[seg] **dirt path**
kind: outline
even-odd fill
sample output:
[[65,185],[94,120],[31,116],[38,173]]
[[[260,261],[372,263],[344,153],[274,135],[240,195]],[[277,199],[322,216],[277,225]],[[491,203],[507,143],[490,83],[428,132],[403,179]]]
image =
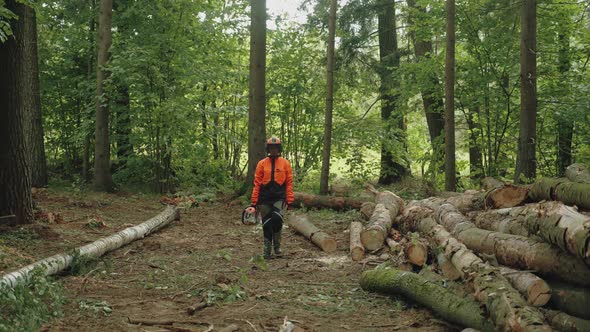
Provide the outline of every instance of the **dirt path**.
[[[266,262],[255,257],[261,253],[262,237],[260,229],[238,223],[242,207],[213,203],[203,203],[197,208],[183,211],[181,220],[150,236],[106,255],[99,263],[93,264],[85,274],[61,277],[68,300],[64,316],[43,326],[44,331],[204,331],[237,324],[241,331],[278,331],[285,316],[307,331],[451,331],[450,326],[432,316],[428,310],[417,308],[398,299],[366,293],[359,288],[357,281],[363,266],[351,262],[347,255],[345,230],[354,213],[342,216],[334,213],[314,212],[325,220],[317,223],[337,237],[340,250],[328,256],[290,229],[284,231],[284,248],[287,257]],[[59,239],[37,242],[38,249],[32,256],[40,256],[90,241],[132,224],[136,224],[158,213],[163,207],[153,198],[103,196],[70,198],[66,196],[46,195],[41,201],[44,208],[61,213],[67,223],[51,225],[51,230],[59,235]],[[171,327],[130,324],[128,319],[170,321],[177,322]],[[84,226],[92,218],[105,220],[109,228],[95,229]],[[187,314],[187,308],[202,301],[210,305],[192,315]]]

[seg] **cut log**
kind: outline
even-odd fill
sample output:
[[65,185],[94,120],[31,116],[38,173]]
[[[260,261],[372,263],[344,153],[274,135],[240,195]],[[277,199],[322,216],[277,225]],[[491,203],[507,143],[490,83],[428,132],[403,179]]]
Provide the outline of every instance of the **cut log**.
[[385,208],[389,211],[390,218],[392,223],[394,223],[395,219],[403,210],[404,202],[400,197],[390,191],[384,191],[380,192],[376,190],[372,185],[367,186],[369,191],[375,195],[375,204],[383,204]]
[[500,267],[501,274],[510,281],[514,288],[524,295],[530,305],[537,307],[543,306],[548,303],[551,296],[551,289],[545,281],[531,272],[516,270],[504,267]]
[[415,273],[391,269],[392,270],[379,270],[365,271],[362,275],[360,281],[361,286],[364,290],[384,293],[389,294],[400,294],[430,309],[438,315],[451,322],[458,324],[462,326],[471,327],[484,331],[495,331],[494,327],[485,319],[478,304],[475,302],[457,295],[451,291],[437,284],[428,281]]
[[590,319],[590,290],[587,288],[577,287],[558,282],[550,281],[550,285],[552,289],[552,295],[549,304],[551,307],[559,310],[574,316],[586,319]]
[[345,197],[340,197],[317,195],[299,192],[295,192],[295,201],[293,202],[293,206],[298,207],[302,206],[321,209],[322,208],[327,208],[339,211],[343,210],[360,209],[363,203],[369,200],[366,199]]
[[403,244],[400,242],[396,241],[390,237],[386,237],[386,242],[389,248],[390,248],[390,252],[394,253],[398,253],[402,251],[403,247]]
[[499,180],[492,177],[484,177],[481,181],[481,182],[483,189],[487,191],[488,190],[501,187],[505,185],[505,183]]
[[362,215],[365,220],[369,220],[372,215],[376,205],[374,202],[364,202],[361,206],[360,211]]
[[487,230],[529,237],[530,235],[529,231],[524,225],[524,216],[520,215],[521,207],[517,207],[515,208],[509,208],[485,211],[477,215],[473,220],[474,224],[479,228]]
[[580,208],[586,209],[590,209],[590,184],[586,183],[578,183],[569,181],[563,178],[540,178],[535,181],[529,193],[530,199],[534,201],[551,200],[561,201],[567,205],[574,205]]
[[585,165],[577,163],[571,165],[566,168],[565,175],[570,181],[574,182],[590,184],[590,173],[588,169]]
[[[79,257],[90,258],[97,258],[108,252],[119,248],[129,243],[142,238],[154,232],[167,225],[174,220],[179,220],[180,216],[180,210],[172,206],[167,206],[163,212],[141,224],[127,228],[112,235],[98,240],[84,246],[75,249]],[[44,276],[52,275],[64,270],[69,267],[74,260],[74,254],[62,253],[49,257],[26,266],[10,273],[6,274],[0,278],[0,286],[4,285],[11,288],[24,281],[28,280],[32,271],[36,269],[41,269]]]
[[569,315],[565,313],[558,311],[544,309],[543,312],[549,323],[555,330],[565,332],[590,332],[590,321]]
[[578,285],[590,286],[590,268],[580,260],[569,255],[565,255],[556,247],[541,241],[521,236],[479,229],[453,206],[449,204],[443,204],[437,211],[435,215],[438,222],[451,232],[451,234],[463,243],[470,249],[488,255],[494,255],[500,264],[520,269],[536,271],[543,275],[556,277],[562,280],[571,282]]
[[[525,331],[549,331],[550,329],[544,322],[542,314],[533,307],[528,306],[518,291],[513,288],[507,279],[503,277],[498,269],[484,262],[470,250],[451,235],[443,226],[436,223],[432,218],[428,217],[432,210],[428,208],[419,206],[420,202],[415,202],[408,207],[404,213],[404,217],[400,221],[410,225],[414,224],[414,228],[444,250],[445,255],[462,274],[463,278],[473,281],[476,298],[486,306],[495,325],[502,330]],[[416,215],[424,218],[415,221]]]
[[382,247],[392,225],[392,222],[389,211],[382,203],[377,204],[369,222],[369,226],[365,228],[361,234],[361,241],[363,245],[367,250],[371,251],[379,249]]
[[441,275],[435,272],[428,267],[423,267],[418,274],[429,281],[440,285],[452,291],[463,298],[468,298],[471,300],[475,301],[475,297],[460,283],[452,281]]
[[365,250],[361,242],[360,237],[363,227],[362,223],[358,222],[351,222],[350,227],[350,251],[351,257],[353,261],[359,261],[363,259],[365,255]]
[[404,247],[404,251],[407,261],[417,266],[423,266],[426,262],[428,255],[428,247],[426,243],[417,236],[406,243]]
[[288,225],[292,227],[299,233],[326,252],[334,252],[337,248],[337,242],[330,236],[326,233],[321,230],[311,223],[306,215],[293,215],[287,219]]
[[486,192],[484,200],[484,208],[489,209],[495,209],[506,208],[523,205],[527,201],[528,197],[529,187],[510,185],[512,184],[505,184],[503,186],[491,189]]
[[447,259],[443,253],[439,253],[437,256],[437,261],[439,270],[440,270],[444,277],[448,280],[452,280],[452,281],[460,279],[462,274],[457,269],[452,263],[452,262]]

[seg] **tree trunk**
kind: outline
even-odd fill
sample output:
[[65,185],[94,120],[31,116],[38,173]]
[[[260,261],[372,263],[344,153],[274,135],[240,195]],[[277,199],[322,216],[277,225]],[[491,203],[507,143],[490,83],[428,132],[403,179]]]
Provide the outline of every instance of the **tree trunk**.
[[522,205],[528,198],[528,189],[529,188],[507,184],[501,187],[492,189],[485,192],[472,190],[465,191],[462,195],[455,196],[447,198],[446,202],[455,206],[462,212],[466,212],[474,210],[493,209],[497,209]]
[[570,205],[574,205],[581,208],[590,210],[590,183],[581,183],[571,182],[564,179],[552,178],[540,178],[535,181],[529,193],[529,197],[534,201],[551,200],[556,200],[561,201],[565,204]]
[[320,183],[320,194],[324,195],[328,193],[328,183],[330,171],[331,140],[332,138],[332,117],[334,94],[334,59],[335,37],[336,18],[337,4],[337,0],[331,0],[330,3],[328,30],[327,53],[326,80],[326,99],[325,110],[324,131],[323,144],[322,161]]
[[551,289],[545,281],[531,272],[515,270],[501,266],[500,270],[503,276],[511,282],[512,286],[520,292],[527,300],[527,304],[537,307],[544,306],[550,299],[552,295]]
[[38,61],[37,38],[37,27],[35,11],[33,8],[26,6],[26,15],[28,16],[23,18],[26,25],[24,38],[28,41],[26,50],[27,54],[26,62],[29,69],[27,73],[31,76],[31,85],[30,90],[27,89],[30,96],[30,103],[31,126],[29,133],[29,146],[31,150],[31,183],[33,187],[45,187],[48,183],[47,169],[44,142],[44,136],[40,95],[39,76]]
[[29,115],[31,111],[31,92],[35,86],[32,80],[32,75],[27,60],[30,49],[30,41],[26,40],[26,30],[29,25],[26,20],[31,19],[32,9],[25,5],[12,0],[7,0],[4,7],[18,16],[19,20],[9,20],[14,35],[0,45],[0,143],[0,188],[0,215],[5,223],[13,223],[21,224],[33,222],[31,190],[31,173],[28,140],[26,136],[29,126]]
[[446,33],[446,49],[445,72],[445,162],[445,190],[450,191],[456,191],[456,185],[455,144],[455,128],[454,105],[455,62],[455,0],[446,0],[446,18],[447,22]]
[[536,70],[536,0],[523,0],[522,4],[521,13],[520,67],[521,94],[520,125],[517,158],[515,176],[515,183],[526,182],[532,182],[536,175],[536,171],[537,163],[535,154],[536,152],[536,127],[537,111]]
[[68,253],[57,254],[26,266],[13,272],[6,274],[0,278],[0,286],[4,285],[12,288],[28,279],[32,271],[37,268],[43,268],[43,275],[50,275],[55,274],[68,268],[77,256],[85,258],[97,258],[103,255],[107,252],[117,249],[129,243],[142,238],[156,231],[165,226],[174,220],[179,220],[180,216],[180,210],[172,206],[167,206],[163,212],[141,224],[127,228],[112,235],[98,240],[78,248],[75,251],[76,255]]
[[351,222],[350,227],[350,253],[353,261],[359,261],[363,259],[365,254],[365,250],[361,242],[360,237],[363,227],[362,223],[358,222]]
[[292,227],[298,232],[322,249],[323,251],[328,252],[334,252],[337,248],[337,242],[330,236],[326,233],[322,231],[310,222],[307,216],[303,215],[297,215],[287,219],[287,223]]
[[474,218],[473,223],[479,228],[492,231],[529,237],[531,235],[524,225],[524,217],[519,214],[521,208],[506,208],[504,209],[492,210],[481,213]]
[[406,215],[406,223],[413,223],[420,233],[432,239],[432,241],[443,249],[446,256],[458,270],[464,273],[463,279],[472,280],[475,287],[475,297],[485,305],[498,329],[514,331],[550,331],[549,327],[544,324],[542,315],[536,309],[529,307],[521,296],[502,275],[498,269],[484,262],[463,244],[450,234],[443,226],[439,225],[431,218],[422,218],[428,214],[428,209],[417,207],[418,213],[412,213],[413,206]]
[[[429,78],[430,82],[423,82],[426,84],[421,84],[422,88],[421,92],[429,133],[430,140],[433,152],[433,162],[438,162],[442,160],[444,152],[444,134],[444,125],[442,89],[440,85],[439,78],[434,74]],[[433,53],[433,48],[430,34],[426,38],[417,36],[411,32],[411,37],[413,40],[415,55],[417,60],[429,59]],[[426,17],[428,16],[425,6],[418,5],[415,0],[407,0],[408,7],[412,10]],[[409,23],[416,26],[416,19],[413,15],[409,15]]]
[[552,307],[571,315],[586,319],[590,319],[590,300],[590,290],[587,288],[577,287],[559,282],[551,281],[550,284],[552,291],[552,295],[549,304]]
[[265,89],[266,55],[266,0],[251,0],[250,54],[249,107],[248,130],[248,164],[247,183],[250,184],[253,182],[255,170],[258,162],[266,156],[265,147],[266,134],[265,115],[266,100]]
[[104,90],[104,86],[108,73],[105,68],[107,64],[109,56],[109,51],[111,44],[112,6],[112,0],[100,0],[98,50],[97,71],[96,108],[95,148],[94,181],[94,190],[110,192],[114,190],[114,185],[110,171],[110,153],[109,130],[109,116],[108,99]]
[[430,309],[438,315],[449,321],[462,326],[472,327],[482,331],[495,331],[494,327],[487,321],[477,303],[465,298],[438,284],[431,282],[416,274],[409,272],[391,269],[389,270],[375,270],[363,272],[360,281],[361,286],[364,290],[369,291],[379,292],[396,295],[400,294]]
[[396,72],[400,64],[400,55],[397,44],[395,1],[391,0],[379,0],[377,4],[378,18],[378,33],[380,61],[378,71],[381,83],[379,91],[381,102],[381,116],[385,131],[384,138],[381,144],[381,161],[379,183],[384,184],[390,184],[399,181],[402,177],[410,174],[409,163],[406,157],[407,149],[405,138],[405,128],[403,112],[395,109],[398,97],[399,83]]
[[571,316],[565,313],[557,311],[552,310],[542,309],[543,312],[549,323],[555,330],[565,332],[590,332],[590,321]]
[[294,192],[295,200],[292,205],[295,207],[301,207],[303,206],[311,208],[328,208],[339,211],[343,210],[360,209],[362,205],[367,200],[359,198],[341,197],[327,196],[317,195],[299,192]]
[[590,268],[577,258],[563,254],[559,249],[541,241],[520,236],[479,229],[459,212],[451,204],[443,204],[436,213],[437,221],[447,229],[460,241],[470,249],[486,255],[494,255],[499,263],[508,266],[526,270],[534,270],[543,275],[554,276],[565,281],[584,286],[590,286]]
[[565,170],[565,175],[570,181],[574,182],[590,184],[590,173],[585,165],[578,163],[567,166]]
[[392,225],[392,219],[389,210],[388,211],[382,203],[378,203],[369,221],[369,226],[365,228],[361,234],[361,241],[363,245],[367,250],[372,251],[379,249],[382,247]]

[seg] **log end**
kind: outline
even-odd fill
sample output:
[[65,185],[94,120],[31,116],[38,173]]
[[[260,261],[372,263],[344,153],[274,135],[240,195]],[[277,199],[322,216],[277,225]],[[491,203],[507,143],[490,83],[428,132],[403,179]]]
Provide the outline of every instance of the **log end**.
[[528,199],[529,189],[526,187],[510,185],[509,184],[502,187],[492,191],[486,198],[485,203],[485,207],[494,209],[509,208],[522,205]]
[[380,249],[383,245],[385,238],[382,232],[374,229],[366,229],[361,234],[361,242],[366,249],[370,251],[376,250]]
[[551,297],[551,290],[548,284],[543,280],[538,280],[531,284],[531,285],[527,291],[527,299],[529,304],[536,307],[541,307],[548,303]]
[[351,257],[353,261],[359,261],[363,259],[365,255],[365,253],[364,249],[359,247],[356,247],[351,249]]
[[322,241],[321,247],[323,251],[328,252],[333,252],[337,250],[337,243],[335,239],[331,238],[327,238]]
[[413,264],[417,266],[423,266],[426,262],[427,256],[428,254],[426,246],[421,243],[409,243],[406,249],[406,256],[408,261]]

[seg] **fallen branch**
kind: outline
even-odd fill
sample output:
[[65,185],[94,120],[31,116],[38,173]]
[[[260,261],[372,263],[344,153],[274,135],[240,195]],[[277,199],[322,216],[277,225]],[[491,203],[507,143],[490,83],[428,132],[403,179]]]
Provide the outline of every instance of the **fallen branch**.
[[324,251],[329,252],[334,252],[337,248],[337,242],[331,236],[326,233],[322,231],[310,222],[307,216],[303,215],[294,215],[287,219],[287,223],[292,227],[298,232],[322,249]]
[[[98,240],[84,246],[80,247],[75,250],[80,257],[89,258],[97,258],[103,255],[107,252],[117,249],[129,243],[142,238],[154,232],[167,225],[174,220],[179,220],[180,216],[180,210],[172,206],[167,206],[165,210],[156,216],[141,224],[127,228],[112,235]],[[0,280],[0,286],[4,285],[11,288],[28,279],[32,271],[36,269],[41,269],[44,276],[55,274],[69,267],[74,260],[75,254],[62,253],[49,257],[26,266],[3,276]]]
[[365,250],[361,242],[360,237],[363,228],[362,223],[358,222],[351,222],[350,227],[350,251],[351,257],[353,261],[359,261],[363,259],[365,254]]
[[345,197],[325,196],[321,195],[317,195],[299,192],[295,192],[295,201],[293,202],[293,206],[298,207],[304,206],[314,208],[327,208],[335,210],[343,210],[360,209],[362,204],[367,201],[366,199]]

